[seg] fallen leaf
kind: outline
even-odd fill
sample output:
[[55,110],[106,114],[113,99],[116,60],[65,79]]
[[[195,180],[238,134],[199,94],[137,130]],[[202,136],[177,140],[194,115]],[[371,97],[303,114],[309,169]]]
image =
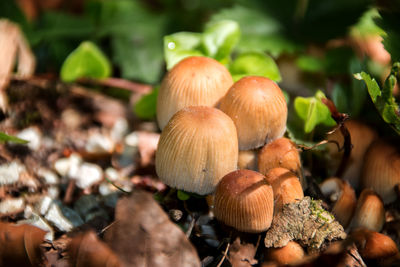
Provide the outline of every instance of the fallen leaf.
[[250,243],[248,244],[242,244],[239,237],[233,242],[233,243],[230,247],[229,251],[229,255],[228,259],[232,265],[232,267],[250,267],[253,265],[258,263],[258,261],[254,259],[257,249],[254,245]]
[[118,258],[110,248],[104,243],[99,240],[94,232],[90,231],[85,233],[84,233],[77,236],[72,239],[68,246],[68,253],[70,257],[69,259],[71,266],[80,267],[102,267],[100,266],[109,267],[117,267],[122,266]]
[[153,198],[151,194],[141,191],[134,191],[130,197],[122,198],[118,203],[116,208],[115,221],[105,234],[105,240],[117,254],[125,266],[180,267],[200,266],[200,261],[195,249],[180,228],[170,221],[167,214],[165,213]]

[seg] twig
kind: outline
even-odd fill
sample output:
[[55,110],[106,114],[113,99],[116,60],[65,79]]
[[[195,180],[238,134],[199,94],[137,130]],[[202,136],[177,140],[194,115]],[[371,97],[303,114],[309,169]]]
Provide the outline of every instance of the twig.
[[185,234],[187,234],[185,235],[189,238],[195,225],[196,219],[193,215],[191,215],[192,219],[189,225],[188,229]]
[[111,227],[117,222],[117,221],[118,220],[114,221],[105,227],[100,231],[100,234],[102,234]]
[[343,156],[340,164],[338,168],[336,173],[336,177],[342,177],[343,174],[346,168],[348,161],[349,160],[352,148],[351,137],[350,133],[344,123],[349,117],[347,114],[338,112],[336,107],[332,101],[326,98],[323,98],[322,101],[329,109],[331,113],[331,117],[335,120],[344,138],[344,142],[343,146],[344,150]]
[[228,242],[227,246],[223,254],[223,257],[222,258],[216,267],[220,267],[226,258],[227,256],[228,251],[230,246],[230,242]]
[[72,199],[76,184],[76,180],[74,179],[70,179],[68,183],[65,195],[63,201],[66,204],[68,204],[72,202]]
[[105,86],[110,87],[114,87],[127,90],[134,92],[143,94],[148,93],[152,90],[152,86],[145,84],[138,83],[134,82],[124,79],[112,77],[109,78],[102,79],[98,79],[82,78],[78,80],[79,83],[88,84],[93,84]]

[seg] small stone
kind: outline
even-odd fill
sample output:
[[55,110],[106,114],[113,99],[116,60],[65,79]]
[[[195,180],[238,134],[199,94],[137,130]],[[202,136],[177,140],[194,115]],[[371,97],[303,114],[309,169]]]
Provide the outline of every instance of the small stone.
[[85,146],[85,151],[91,154],[98,155],[107,154],[111,153],[114,149],[114,143],[109,136],[107,136],[97,132],[90,134]]
[[45,214],[45,218],[61,231],[66,232],[70,231],[73,229],[73,225],[67,218],[66,219],[62,213],[60,208],[54,202],[50,207],[46,215]]
[[31,150],[36,151],[40,148],[42,139],[42,135],[40,131],[35,127],[30,127],[23,130],[17,134],[17,137],[27,141],[29,141],[29,143],[27,143],[27,145]]
[[110,135],[113,141],[118,142],[122,140],[123,138],[127,133],[129,129],[129,126],[127,120],[124,118],[118,118],[116,122],[114,124],[111,130]]
[[23,199],[21,198],[11,198],[9,199],[5,199],[0,202],[0,214],[14,214],[20,212],[24,210],[24,206],[25,204]]
[[93,185],[99,182],[103,179],[103,172],[101,168],[98,165],[84,162],[84,164],[83,162],[79,168],[78,168],[76,176],[74,177],[76,180],[76,184],[79,188],[84,189],[88,188]]
[[59,182],[59,178],[57,175],[57,174],[50,170],[45,168],[40,168],[37,173],[39,177],[43,178],[46,184],[53,185],[58,184]]
[[75,175],[77,169],[81,163],[82,159],[80,155],[75,153],[73,153],[67,158],[62,158],[57,160],[54,164],[54,168],[57,172],[59,175],[64,176],[71,175]]
[[26,170],[25,166],[21,164],[14,161],[8,164],[4,164],[0,165],[0,185],[9,185],[18,182],[21,173],[26,171]]
[[172,220],[176,222],[177,222],[182,218],[183,214],[184,213],[180,210],[176,209],[172,209],[170,210],[169,211],[169,215]]

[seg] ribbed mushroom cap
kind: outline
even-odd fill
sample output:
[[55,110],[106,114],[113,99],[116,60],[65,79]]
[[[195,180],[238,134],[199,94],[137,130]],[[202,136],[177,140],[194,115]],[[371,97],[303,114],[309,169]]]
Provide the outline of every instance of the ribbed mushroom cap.
[[266,179],[268,183],[272,185],[274,195],[275,205],[275,213],[276,213],[282,210],[284,204],[292,203],[301,200],[304,196],[303,190],[298,177],[293,173],[286,169],[282,168],[272,168],[266,175]]
[[173,115],[178,111],[185,107],[192,106],[207,106],[212,107],[216,106],[233,83],[232,77],[226,67],[214,59],[205,57],[189,57],[184,59],[174,66],[163,79],[158,95],[157,106],[157,120],[160,128],[163,129]]
[[168,123],[161,135],[156,153],[156,171],[160,179],[169,186],[202,195],[212,193],[220,179],[226,174],[237,169],[238,151],[238,143],[236,129],[231,119],[221,111],[217,109],[209,107],[187,107],[176,113]]
[[257,148],[283,135],[286,129],[287,111],[287,107],[283,93],[277,84],[271,80],[267,78],[255,76],[249,76],[241,79],[235,83],[233,85],[221,101],[220,109],[230,116],[234,122],[237,128],[239,141],[239,150],[247,150]]
[[386,141],[379,140],[372,144],[366,153],[363,170],[362,181],[362,188],[371,188],[381,196],[385,204],[392,202],[396,199],[396,194],[394,189],[395,185],[400,183],[400,149],[395,146],[385,142]]
[[223,223],[240,231],[254,233],[262,232],[268,229],[271,224],[273,216],[273,208],[274,204],[272,187],[266,181],[264,176],[257,172],[249,170],[237,170],[224,176],[218,185],[215,193],[214,212],[216,218]]
[[368,189],[364,189],[360,195],[358,200],[355,214],[352,221],[352,228],[365,228],[369,230],[380,232],[385,222],[385,211],[383,202],[381,198],[372,190]]
[[[351,141],[353,146],[347,165],[342,177],[345,180],[349,181],[353,188],[358,189],[360,181],[360,177],[365,154],[367,150],[370,145],[377,137],[377,133],[372,129],[368,126],[363,123],[353,120],[349,120],[344,123],[350,133],[351,137]],[[343,151],[339,152],[336,144],[332,143],[328,143],[327,147],[332,160],[331,159],[330,164],[332,169],[337,169],[343,156]],[[344,140],[343,136],[340,131],[336,131],[326,138],[331,141],[335,141],[343,148]]]
[[[278,167],[285,168],[296,174],[298,177],[302,177],[301,170],[301,165],[300,156],[296,146],[292,141],[287,138],[282,137],[275,140],[267,144],[261,149],[259,153],[258,166],[260,172],[265,175],[272,169]],[[304,184],[302,180],[302,184]]]
[[333,204],[332,212],[335,217],[341,224],[344,228],[347,227],[351,220],[355,210],[357,201],[355,192],[351,186],[347,181],[342,180],[338,178],[333,177],[327,179],[319,185],[322,192]]

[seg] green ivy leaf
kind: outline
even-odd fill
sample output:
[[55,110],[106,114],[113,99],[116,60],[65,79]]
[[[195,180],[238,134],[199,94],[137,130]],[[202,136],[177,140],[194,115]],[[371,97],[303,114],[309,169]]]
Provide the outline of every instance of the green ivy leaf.
[[201,33],[185,32],[179,32],[174,34],[168,35],[164,37],[164,54],[167,65],[167,70],[171,69],[174,65],[183,59],[190,56],[202,56],[203,54],[199,49],[201,41],[202,35]]
[[375,106],[383,119],[387,123],[400,135],[400,109],[398,104],[393,96],[393,89],[396,83],[397,77],[400,77],[400,62],[394,63],[390,74],[387,78],[384,84],[382,90],[379,86],[375,79],[371,78],[371,76],[364,72],[358,73],[353,76],[357,79],[362,80],[367,84],[368,92]]
[[237,22],[230,20],[221,20],[223,21],[212,22],[206,25],[202,40],[202,46],[204,50],[206,55],[214,58],[219,61],[223,63],[228,63],[230,55],[240,38],[240,30],[239,25]]
[[269,56],[263,53],[259,52],[247,52],[241,54],[234,60],[230,66],[230,71],[235,81],[236,81],[245,76],[254,75],[259,76],[263,76],[273,80],[277,82],[281,81],[281,78],[279,70],[274,60]]
[[308,72],[319,72],[324,70],[324,60],[316,57],[305,55],[301,56],[299,56],[296,61],[296,64],[298,68],[302,70]]
[[134,110],[135,114],[141,119],[153,119],[156,115],[156,111],[157,99],[159,88],[157,87],[158,88],[154,88],[152,92],[148,94],[141,97],[135,105]]
[[97,79],[109,77],[111,73],[111,65],[108,59],[102,52],[94,43],[87,41],[83,42],[73,51],[71,53],[64,62],[61,69],[61,79],[66,82],[71,82],[83,77],[93,78],[97,78]]
[[28,142],[28,141],[21,139],[17,137],[8,135],[2,132],[0,132],[0,143],[11,142],[21,144],[27,144]]
[[296,97],[295,102],[294,100],[294,105],[296,112],[301,119],[305,121],[304,130],[306,133],[310,133],[314,129],[316,125],[321,124],[328,125],[326,126],[331,126],[335,125],[335,121],[332,119],[331,114],[327,106],[322,103],[321,99],[326,97],[322,91],[318,91],[314,97],[307,97],[309,98],[301,97]]

